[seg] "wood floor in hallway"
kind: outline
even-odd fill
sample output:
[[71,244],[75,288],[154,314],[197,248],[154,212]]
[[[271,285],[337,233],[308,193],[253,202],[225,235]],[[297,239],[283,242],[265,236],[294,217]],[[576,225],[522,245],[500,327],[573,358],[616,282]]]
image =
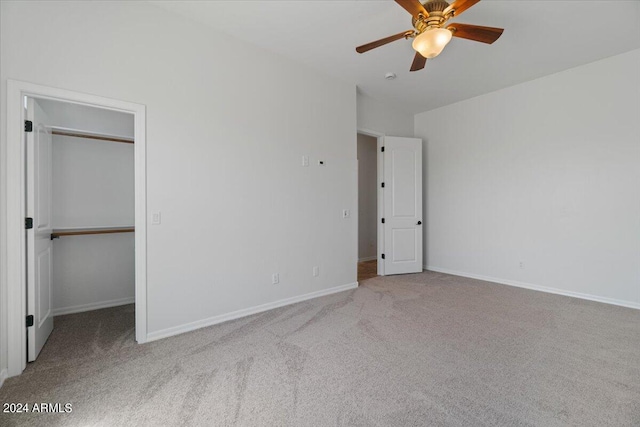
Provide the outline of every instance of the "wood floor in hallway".
[[360,283],[364,280],[372,278],[377,277],[377,260],[372,260],[370,261],[358,262],[358,282]]

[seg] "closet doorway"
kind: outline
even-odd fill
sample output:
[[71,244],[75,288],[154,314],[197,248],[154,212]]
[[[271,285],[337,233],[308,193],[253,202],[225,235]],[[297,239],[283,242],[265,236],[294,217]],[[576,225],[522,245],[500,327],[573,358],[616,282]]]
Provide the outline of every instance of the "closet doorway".
[[27,230],[27,310],[33,321],[27,335],[27,361],[34,362],[54,327],[54,317],[130,304],[131,308],[120,313],[122,332],[133,331],[135,326],[133,306],[135,299],[134,211],[134,118],[132,114],[34,97],[25,97],[27,122],[26,135],[26,169],[27,175],[26,208],[30,224]]
[[139,343],[146,342],[146,220],[145,107],[137,104],[10,80],[8,84],[7,205],[7,291],[9,376],[18,375],[25,369],[27,361],[35,360],[55,326],[54,316],[76,316],[81,312],[84,320],[110,307],[123,306],[129,333]]

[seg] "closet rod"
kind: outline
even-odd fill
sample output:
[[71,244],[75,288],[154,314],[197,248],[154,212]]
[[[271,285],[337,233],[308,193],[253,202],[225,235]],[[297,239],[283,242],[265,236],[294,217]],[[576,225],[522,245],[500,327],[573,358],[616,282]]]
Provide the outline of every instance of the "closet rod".
[[100,140],[117,142],[124,143],[128,143],[133,144],[135,139],[117,137],[111,136],[102,136],[94,134],[62,130],[53,129],[52,132],[53,135],[68,136],[73,137],[86,138]]
[[62,236],[83,235],[101,234],[122,233],[134,232],[135,231],[134,227],[96,227],[98,228],[75,229],[67,229],[53,230],[51,236],[51,240],[58,238]]

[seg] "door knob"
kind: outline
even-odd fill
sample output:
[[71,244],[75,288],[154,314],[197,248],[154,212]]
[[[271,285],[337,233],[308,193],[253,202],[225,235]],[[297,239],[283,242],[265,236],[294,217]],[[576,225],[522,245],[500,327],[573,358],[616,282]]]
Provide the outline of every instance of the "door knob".
[[417,225],[421,225],[422,223],[422,221],[418,221],[417,224]]

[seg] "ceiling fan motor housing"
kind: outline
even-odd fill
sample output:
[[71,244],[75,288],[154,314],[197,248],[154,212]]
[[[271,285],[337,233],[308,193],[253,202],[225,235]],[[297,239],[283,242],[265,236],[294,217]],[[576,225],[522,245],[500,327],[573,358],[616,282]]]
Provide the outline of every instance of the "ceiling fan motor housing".
[[430,16],[426,17],[421,14],[412,18],[412,24],[419,34],[423,32],[427,29],[436,27],[438,28],[449,18],[444,16],[444,10],[449,7],[449,3],[443,0],[430,0],[422,4],[423,6]]
[[450,4],[446,1],[442,0],[430,0],[424,3],[423,4],[424,8],[426,9],[428,13],[437,12],[443,12],[449,5]]

